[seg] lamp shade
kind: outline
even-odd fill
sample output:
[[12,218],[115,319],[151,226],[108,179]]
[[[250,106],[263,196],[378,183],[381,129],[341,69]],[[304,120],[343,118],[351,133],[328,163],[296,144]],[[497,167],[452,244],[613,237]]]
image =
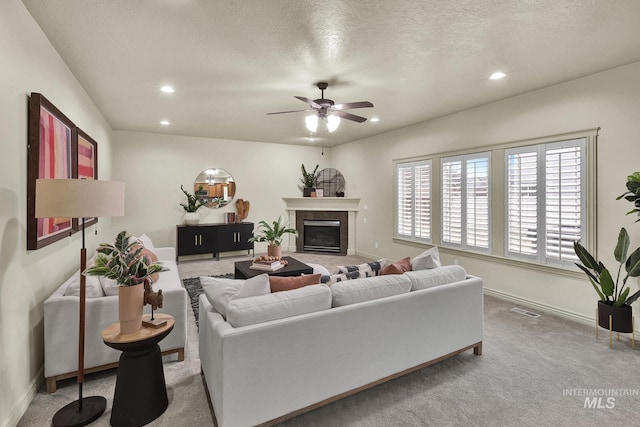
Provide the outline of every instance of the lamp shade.
[[36,179],[35,218],[86,218],[124,216],[124,182],[108,181],[73,179]]

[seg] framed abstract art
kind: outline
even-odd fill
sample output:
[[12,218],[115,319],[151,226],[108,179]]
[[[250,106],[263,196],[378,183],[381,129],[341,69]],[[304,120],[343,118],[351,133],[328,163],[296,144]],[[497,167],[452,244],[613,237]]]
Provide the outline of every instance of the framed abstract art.
[[[80,179],[98,179],[98,163],[97,142],[82,130],[76,127],[77,132],[77,136],[74,150],[76,159],[74,164],[75,168],[73,172],[73,177]],[[98,222],[98,218],[85,218],[85,228]],[[76,231],[81,230],[82,224],[78,219],[73,219],[73,226]]]
[[76,129],[74,123],[42,95],[38,93],[32,93],[29,102],[28,151],[27,204],[27,250],[38,249],[64,238],[75,232],[71,218],[35,218],[35,188],[37,179],[73,179],[77,160],[75,151]]

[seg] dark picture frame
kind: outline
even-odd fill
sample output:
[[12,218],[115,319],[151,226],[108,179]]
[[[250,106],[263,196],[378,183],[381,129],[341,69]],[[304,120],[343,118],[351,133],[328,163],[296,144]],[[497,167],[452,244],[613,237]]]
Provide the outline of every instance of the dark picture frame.
[[[97,142],[81,129],[76,127],[76,132],[75,145],[73,150],[75,154],[73,177],[79,179],[98,179],[98,151]],[[74,217],[73,222],[73,227],[76,232],[82,230],[82,221]],[[98,218],[85,218],[84,224],[85,228],[98,223]]]
[[40,178],[51,178],[66,179],[73,178],[77,164],[75,145],[77,133],[75,124],[40,93],[32,93],[29,100],[28,151],[27,204],[27,250],[35,250],[67,237],[75,232],[72,218],[35,218],[35,192],[36,180]]

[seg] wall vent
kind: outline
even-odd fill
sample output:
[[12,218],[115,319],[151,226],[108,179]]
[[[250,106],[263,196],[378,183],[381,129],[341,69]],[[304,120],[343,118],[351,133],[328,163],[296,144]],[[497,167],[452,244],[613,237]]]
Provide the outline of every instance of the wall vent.
[[524,309],[517,307],[515,307],[510,310],[517,313],[518,313],[531,318],[536,318],[541,317],[541,315]]

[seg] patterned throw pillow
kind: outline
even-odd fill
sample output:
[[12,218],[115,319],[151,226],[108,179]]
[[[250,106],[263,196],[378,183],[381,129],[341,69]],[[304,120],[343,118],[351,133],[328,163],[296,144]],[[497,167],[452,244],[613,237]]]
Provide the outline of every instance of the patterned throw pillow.
[[338,282],[343,281],[365,277],[360,270],[350,272],[346,273],[341,273],[330,275],[325,275],[321,276],[320,283],[325,284],[329,286]]
[[360,277],[371,277],[380,275],[385,264],[387,260],[383,259],[379,259],[379,260],[368,263],[358,265],[350,266],[338,266],[338,273],[346,274],[358,271],[360,271]]

